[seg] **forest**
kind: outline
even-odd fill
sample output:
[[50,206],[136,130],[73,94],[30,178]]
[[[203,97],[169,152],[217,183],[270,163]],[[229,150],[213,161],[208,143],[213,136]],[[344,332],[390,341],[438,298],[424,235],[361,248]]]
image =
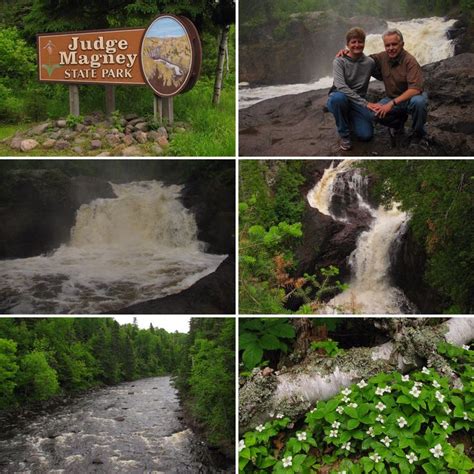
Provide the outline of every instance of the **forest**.
[[155,376],[172,375],[190,424],[194,426],[208,444],[222,450],[229,458],[233,456],[234,436],[234,321],[230,319],[192,319],[189,334],[171,333],[152,325],[147,329],[139,328],[136,319],[133,324],[120,325],[112,318],[4,318],[0,319],[0,414],[13,416],[22,410],[39,409],[47,403],[67,402],[70,397],[89,390],[89,398],[94,398],[97,388]]
[[468,318],[441,319],[437,318],[267,318],[242,318],[239,329],[240,379],[239,402],[239,472],[310,473],[434,473],[438,472],[466,474],[474,469],[472,439],[474,404],[472,379],[474,355],[471,344],[474,334],[473,320]]
[[[235,52],[234,3],[230,0],[213,1],[203,0],[192,2],[160,0],[135,1],[92,1],[79,3],[72,1],[52,2],[48,0],[33,0],[11,1],[1,2],[0,10],[0,140],[11,135],[18,130],[27,130],[29,122],[68,117],[68,89],[65,85],[40,83],[37,79],[36,50],[36,34],[43,32],[60,32],[127,27],[146,27],[160,12],[186,16],[195,23],[199,31],[203,48],[203,60],[200,80],[191,91],[176,98],[174,108],[175,122],[182,127],[187,128],[189,133],[178,135],[168,151],[169,155],[234,156],[235,96]],[[130,113],[142,115],[153,124],[153,92],[146,87],[117,86],[116,91],[116,120]],[[81,115],[73,124],[80,123],[86,114],[102,110],[105,98],[104,88],[100,86],[84,86],[80,91]],[[228,54],[223,73],[222,93],[219,98],[213,100],[217,71],[223,68],[219,65],[219,44]]]
[[[240,312],[246,314],[324,313],[338,311],[336,299],[341,292],[353,297],[343,312],[358,314],[370,311],[358,306],[366,289],[361,288],[358,274],[369,268],[368,277],[393,283],[405,292],[404,302],[393,312],[471,314],[474,309],[474,281],[470,269],[474,261],[474,230],[470,216],[474,210],[474,168],[471,160],[349,160],[332,162],[328,160],[301,161],[297,160],[251,161],[240,161],[239,235],[240,245]],[[398,290],[392,292],[388,285],[380,287],[381,300],[402,297]],[[313,188],[327,204],[311,204],[310,192]],[[370,231],[381,230],[380,238],[392,234],[392,242],[386,239],[374,240]],[[397,203],[398,221],[389,220],[393,203]],[[390,313],[383,304],[378,310],[378,314]],[[336,302],[332,307],[324,306],[332,297]],[[385,255],[378,255],[383,247],[382,242],[386,242]],[[392,221],[392,230],[382,225]],[[369,286],[371,290],[377,285],[371,280]],[[383,211],[387,220],[379,219]]]
[[474,2],[470,0],[404,0],[392,1],[388,0],[360,1],[355,2],[348,0],[294,0],[290,1],[278,0],[272,0],[262,1],[255,5],[251,2],[244,0],[239,3],[240,22],[244,27],[243,31],[246,32],[246,26],[261,24],[273,20],[285,22],[291,14],[315,11],[325,11],[330,9],[350,16],[362,15],[381,16],[385,18],[411,18],[431,16],[445,16],[459,7],[466,13],[472,13]]

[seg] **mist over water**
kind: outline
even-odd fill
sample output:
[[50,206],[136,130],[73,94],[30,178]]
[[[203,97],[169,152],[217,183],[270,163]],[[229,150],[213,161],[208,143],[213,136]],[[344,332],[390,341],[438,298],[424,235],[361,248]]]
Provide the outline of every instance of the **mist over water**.
[[112,185],[117,197],[112,199],[98,199],[82,207],[78,210],[70,241],[50,254],[24,259],[5,260],[0,262],[2,277],[0,281],[0,312],[16,314],[44,314],[48,313],[73,314],[93,314],[116,310],[132,304],[180,292],[216,269],[226,256],[208,254],[204,253],[204,244],[197,239],[197,227],[193,216],[178,200],[181,190],[180,186],[166,186],[156,181],[144,181]]
[[[387,21],[388,29],[399,29],[404,36],[405,49],[413,55],[422,66],[434,62],[454,56],[454,48],[453,41],[448,39],[446,32],[457,20],[448,20],[438,17],[431,17],[398,22]],[[333,80],[331,76],[326,76],[305,84],[289,84],[257,87],[239,86],[239,108],[244,109],[261,101],[280,96],[295,94],[331,87]],[[379,52],[384,50],[381,34],[368,34],[366,38],[366,45],[364,51],[367,55]],[[345,48],[344,38],[341,38],[340,49]],[[329,65],[334,58],[327,57]]]
[[401,290],[393,286],[390,276],[390,253],[393,246],[404,233],[410,215],[398,209],[400,207],[394,202],[389,210],[381,206],[374,208],[368,203],[365,197],[367,193],[367,178],[356,169],[350,174],[346,173],[352,169],[354,160],[345,160],[336,167],[332,166],[325,171],[323,176],[308,194],[307,198],[310,205],[314,208],[338,221],[347,222],[351,219],[344,214],[344,210],[336,214],[332,209],[332,201],[336,190],[341,194],[345,187],[351,196],[355,196],[358,208],[368,212],[372,218],[370,228],[359,236],[354,250],[349,257],[349,262],[351,269],[351,278],[349,284],[349,289],[337,295],[327,303],[321,312],[339,314],[350,314],[354,313],[371,314],[390,314],[411,313],[414,309]]

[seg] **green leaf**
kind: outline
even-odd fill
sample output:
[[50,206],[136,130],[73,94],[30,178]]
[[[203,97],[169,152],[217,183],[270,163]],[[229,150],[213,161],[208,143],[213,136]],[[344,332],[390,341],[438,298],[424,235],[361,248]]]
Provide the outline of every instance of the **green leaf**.
[[239,346],[241,350],[243,350],[249,345],[257,342],[258,338],[255,334],[247,332],[245,332],[239,335]]
[[281,347],[281,343],[277,337],[273,335],[269,334],[265,334],[259,339],[259,343],[262,348],[268,350],[273,350],[280,349]]
[[351,430],[357,428],[359,426],[360,422],[358,419],[350,419],[347,424],[348,429]]
[[242,355],[242,359],[245,365],[249,370],[257,366],[261,362],[263,355],[263,349],[259,346],[255,344],[250,344],[245,350]]

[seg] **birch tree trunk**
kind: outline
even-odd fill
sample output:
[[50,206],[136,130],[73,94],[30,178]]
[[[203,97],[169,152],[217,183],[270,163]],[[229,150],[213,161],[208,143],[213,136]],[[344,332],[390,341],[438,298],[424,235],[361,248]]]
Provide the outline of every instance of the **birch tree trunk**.
[[444,341],[460,346],[474,340],[474,318],[453,318],[441,324],[432,325],[433,320],[425,318],[381,318],[373,321],[376,326],[389,334],[392,340],[377,347],[369,348],[352,348],[333,358],[324,357],[314,352],[310,352],[303,361],[296,365],[274,372],[268,369],[256,372],[244,383],[239,392],[239,425],[242,432],[248,431],[271,417],[270,413],[281,413],[294,419],[311,409],[318,400],[326,400],[336,395],[341,389],[361,380],[369,378],[381,372],[399,371],[403,373],[423,366],[432,367],[443,375],[450,377],[454,386],[458,382],[446,360],[437,351],[437,345]]
[[220,35],[218,58],[214,88],[213,101],[213,105],[219,104],[224,74],[224,65],[226,56],[228,37],[230,29],[230,25],[226,25],[221,28]]

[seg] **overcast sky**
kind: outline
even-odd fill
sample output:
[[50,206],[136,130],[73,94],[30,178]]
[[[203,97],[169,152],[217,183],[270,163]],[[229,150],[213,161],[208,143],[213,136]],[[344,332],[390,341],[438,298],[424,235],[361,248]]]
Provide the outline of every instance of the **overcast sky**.
[[136,316],[138,325],[141,328],[149,328],[151,322],[155,328],[162,328],[169,332],[173,332],[177,331],[183,333],[187,333],[189,330],[189,326],[190,316],[174,315],[126,315],[122,316],[114,316],[114,318],[121,324],[133,323],[133,320]]

